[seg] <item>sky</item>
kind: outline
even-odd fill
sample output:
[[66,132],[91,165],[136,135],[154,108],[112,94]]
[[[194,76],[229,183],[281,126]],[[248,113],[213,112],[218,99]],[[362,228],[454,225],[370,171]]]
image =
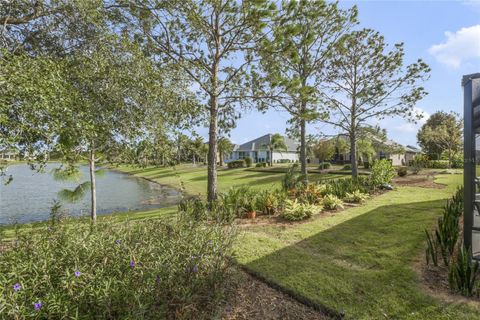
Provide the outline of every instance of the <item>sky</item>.
[[[480,72],[480,0],[469,1],[340,1],[340,6],[346,8],[356,5],[359,11],[360,27],[375,29],[384,35],[387,43],[391,45],[400,42],[404,43],[406,64],[414,63],[418,58],[423,60],[431,67],[431,77],[424,85],[429,95],[418,103],[416,109],[423,114],[424,118],[414,125],[400,118],[381,120],[380,126],[387,129],[388,138],[405,145],[417,145],[416,134],[420,127],[432,113],[441,110],[449,112],[453,111],[463,115],[463,93],[461,85],[462,75]],[[268,133],[278,133],[285,134],[285,130],[288,126],[287,122],[290,117],[287,113],[274,110],[263,113],[253,111],[243,112],[242,117],[237,123],[237,127],[230,132],[230,139],[235,143],[240,144]],[[308,134],[335,134],[337,130],[324,124],[310,124],[307,129]],[[199,130],[202,136],[207,137],[207,130]]]

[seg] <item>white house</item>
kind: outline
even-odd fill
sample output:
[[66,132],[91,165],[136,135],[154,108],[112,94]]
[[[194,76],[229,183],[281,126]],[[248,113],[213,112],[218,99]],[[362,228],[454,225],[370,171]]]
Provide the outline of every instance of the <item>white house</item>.
[[272,134],[267,134],[265,135],[240,145],[235,145],[232,153],[226,156],[224,160],[226,162],[242,159],[249,157],[255,162],[269,162],[272,155],[273,162],[297,162],[299,159],[299,155],[298,151],[299,143],[285,136],[284,140],[288,150],[274,150],[271,156],[268,147],[271,140]]
[[[410,145],[404,146],[392,140],[388,139],[381,142],[377,140],[376,142],[384,146],[384,148],[380,148],[377,153],[373,157],[373,159],[387,159],[391,161],[393,166],[405,166],[409,165],[416,155],[421,153],[421,150],[415,147]],[[340,153],[337,148],[333,157],[332,162],[337,163],[350,163],[350,153]],[[345,139],[348,143],[348,136],[344,134],[339,134],[337,138]]]

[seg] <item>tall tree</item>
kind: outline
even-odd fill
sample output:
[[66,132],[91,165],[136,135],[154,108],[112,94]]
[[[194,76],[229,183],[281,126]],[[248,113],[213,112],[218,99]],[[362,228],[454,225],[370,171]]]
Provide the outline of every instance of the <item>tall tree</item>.
[[349,135],[352,171],[352,177],[358,176],[357,153],[357,144],[359,129],[371,120],[397,116],[413,121],[421,116],[414,111],[415,104],[427,94],[420,84],[428,78],[430,69],[421,59],[414,63],[404,67],[404,58],[403,43],[395,44],[394,48],[389,50],[383,36],[377,32],[369,29],[362,29],[351,33],[342,37],[335,48],[328,68],[327,79],[323,86],[324,93],[323,98],[329,109],[330,117],[323,121],[343,130]]
[[315,157],[316,157],[322,162],[327,161],[332,159],[335,153],[335,141],[333,140],[328,139],[324,139],[319,141],[314,145],[313,150]]
[[224,137],[223,137],[218,140],[219,160],[219,165],[222,166],[223,166],[224,160],[225,155],[230,153],[233,151],[234,145],[228,138]]
[[453,158],[461,151],[463,142],[462,143],[463,122],[455,112],[447,113],[440,111],[433,114],[422,127],[417,134],[418,141],[423,150],[427,152],[427,154],[435,156],[439,158],[442,154],[446,154],[449,168],[451,167]]
[[[430,159],[440,159],[445,150],[445,144],[440,144],[434,140],[430,134],[426,134],[425,132],[434,131],[438,128],[440,128],[447,124],[452,124],[455,126],[451,129],[455,131],[458,130],[457,121],[457,115],[453,113],[449,113],[441,111],[439,111],[432,114],[422,126],[417,134],[417,140],[423,151],[427,154]],[[458,139],[458,133],[453,133],[454,139]]]
[[356,22],[357,11],[355,7],[348,10],[339,9],[336,3],[329,3],[319,0],[310,1],[302,0],[300,1],[282,1],[280,14],[272,20],[269,26],[265,31],[266,35],[257,46],[258,53],[261,57],[260,70],[257,81],[259,93],[256,95],[264,97],[260,106],[264,108],[270,106],[286,110],[293,117],[290,121],[295,128],[300,139],[300,152],[301,172],[307,181],[307,150],[306,131],[307,123],[322,116],[323,110],[319,109],[319,85],[324,79],[324,73],[327,61],[332,52],[333,46],[341,36],[347,32]]
[[269,157],[270,166],[273,166],[273,155],[274,151],[278,150],[281,151],[287,151],[287,146],[285,142],[285,140],[283,136],[277,133],[270,136],[270,139],[268,143],[262,146],[263,147],[268,149],[270,154]]
[[238,116],[237,106],[247,103],[246,87],[247,73],[255,38],[264,26],[262,20],[269,15],[273,8],[267,0],[245,1],[225,0],[173,1],[169,2],[156,0],[138,0],[131,6],[129,14],[136,18],[137,25],[148,38],[148,45],[151,51],[161,57],[177,63],[189,76],[197,89],[199,100],[205,102],[205,112],[209,128],[208,171],[208,201],[213,201],[217,196],[217,165],[218,139],[219,125],[225,130],[233,126]]

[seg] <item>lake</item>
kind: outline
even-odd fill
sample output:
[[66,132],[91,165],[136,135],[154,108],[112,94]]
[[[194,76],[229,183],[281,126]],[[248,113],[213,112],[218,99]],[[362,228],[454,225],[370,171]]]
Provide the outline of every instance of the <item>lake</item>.
[[[64,188],[73,189],[79,184],[89,180],[88,166],[80,166],[81,178],[77,181],[56,181],[51,173],[52,169],[58,167],[60,164],[48,164],[43,173],[38,173],[25,164],[8,165],[7,174],[13,175],[13,181],[7,185],[0,184],[0,225],[48,220],[50,211],[54,199],[58,199],[58,192]],[[97,176],[97,214],[103,214],[118,212],[144,210],[174,205],[180,201],[181,195],[177,190],[112,170],[105,170],[103,174]],[[62,202],[62,210],[70,216],[88,215],[90,211],[90,191],[88,190],[83,199],[73,203]]]

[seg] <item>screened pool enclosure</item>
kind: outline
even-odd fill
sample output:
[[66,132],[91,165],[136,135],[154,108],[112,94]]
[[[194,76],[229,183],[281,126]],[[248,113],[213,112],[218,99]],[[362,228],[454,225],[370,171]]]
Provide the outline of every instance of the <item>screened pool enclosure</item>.
[[464,94],[464,186],[465,190],[464,199],[464,243],[467,248],[471,248],[473,258],[480,261],[480,73],[463,76],[462,83]]

